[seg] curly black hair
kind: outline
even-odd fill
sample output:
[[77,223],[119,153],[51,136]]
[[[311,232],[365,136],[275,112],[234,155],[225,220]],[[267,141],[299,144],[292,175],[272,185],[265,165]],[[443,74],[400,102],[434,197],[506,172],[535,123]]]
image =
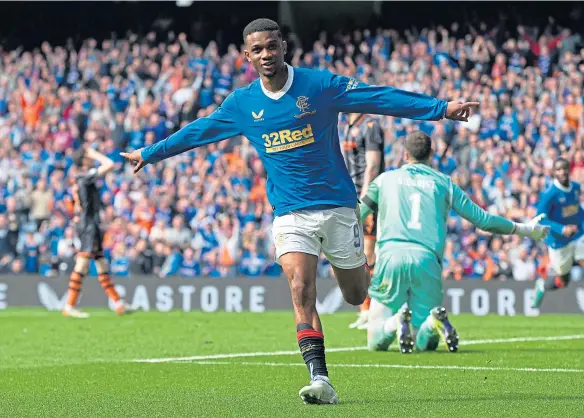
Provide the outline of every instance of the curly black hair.
[[281,30],[278,24],[274,21],[270,19],[265,18],[261,18],[255,20],[251,22],[244,28],[243,33],[243,40],[245,41],[248,35],[258,32],[264,32],[268,31],[269,32],[276,31],[279,37],[282,38]]

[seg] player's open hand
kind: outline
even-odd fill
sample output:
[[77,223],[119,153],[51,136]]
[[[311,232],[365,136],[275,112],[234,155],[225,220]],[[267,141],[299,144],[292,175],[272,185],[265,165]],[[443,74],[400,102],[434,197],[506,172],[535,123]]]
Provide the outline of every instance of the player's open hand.
[[461,121],[467,122],[472,110],[478,108],[480,104],[479,102],[471,102],[461,103],[452,101],[448,103],[445,117],[450,120]]
[[133,172],[135,173],[139,172],[142,168],[146,166],[148,163],[142,159],[142,157],[141,153],[142,149],[138,149],[128,153],[124,152],[120,153],[120,155],[127,159],[134,167]]

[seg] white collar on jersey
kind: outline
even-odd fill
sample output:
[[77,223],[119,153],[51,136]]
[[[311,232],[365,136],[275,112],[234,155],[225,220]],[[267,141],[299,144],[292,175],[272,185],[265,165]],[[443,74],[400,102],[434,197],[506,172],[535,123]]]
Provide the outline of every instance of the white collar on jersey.
[[270,98],[274,100],[278,100],[286,94],[290,88],[292,84],[294,77],[294,71],[293,67],[286,63],[285,64],[288,69],[288,76],[287,80],[282,89],[277,92],[271,92],[266,89],[262,82],[260,77],[260,85],[265,95]]
[[565,187],[556,179],[554,179],[554,185],[559,189],[565,192],[570,192],[572,189],[572,184],[570,181],[570,185],[569,187]]

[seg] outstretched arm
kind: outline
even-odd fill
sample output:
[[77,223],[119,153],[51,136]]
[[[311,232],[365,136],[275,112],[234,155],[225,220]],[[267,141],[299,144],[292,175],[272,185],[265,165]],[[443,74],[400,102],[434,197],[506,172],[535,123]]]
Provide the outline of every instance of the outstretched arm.
[[493,215],[484,210],[473,202],[461,188],[457,185],[452,183],[451,188],[451,206],[455,211],[459,215],[470,222],[476,227],[487,232],[507,235],[515,233],[515,224],[511,221],[499,216]]
[[388,86],[371,86],[352,78],[330,74],[325,81],[325,88],[329,94],[333,108],[341,112],[379,114],[418,120],[432,120],[436,121],[445,118],[462,121],[467,121],[472,109],[478,107],[479,103],[475,102],[462,103],[448,102],[425,95],[398,89]]
[[529,237],[537,241],[544,239],[550,231],[550,227],[545,225],[539,225],[546,215],[539,215],[528,223],[515,223],[503,217],[491,214],[487,212],[474,203],[456,184],[451,183],[451,206],[458,214],[478,228],[488,232],[506,235],[515,234],[521,237]]
[[233,93],[226,98],[222,105],[218,108],[210,115],[190,123],[172,135],[159,142],[144,148],[136,150],[130,153],[121,153],[121,155],[135,165],[134,171],[135,173],[148,164],[153,164],[163,160],[200,146],[216,142],[241,134],[241,130],[237,122],[237,105]]

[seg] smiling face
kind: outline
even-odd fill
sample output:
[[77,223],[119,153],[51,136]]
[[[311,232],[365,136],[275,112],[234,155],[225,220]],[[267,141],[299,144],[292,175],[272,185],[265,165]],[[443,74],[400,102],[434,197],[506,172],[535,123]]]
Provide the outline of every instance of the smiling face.
[[246,48],[244,52],[247,59],[252,64],[254,68],[261,76],[269,78],[276,76],[284,67],[284,58],[287,46],[285,41],[283,41],[278,31],[265,31],[261,32],[256,32],[249,34],[246,38]]

